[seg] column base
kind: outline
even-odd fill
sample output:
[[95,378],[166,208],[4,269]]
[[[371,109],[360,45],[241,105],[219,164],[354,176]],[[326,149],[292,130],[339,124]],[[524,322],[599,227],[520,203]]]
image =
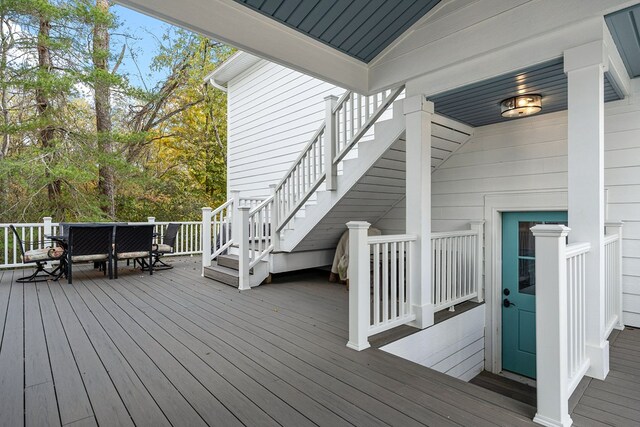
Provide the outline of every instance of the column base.
[[609,370],[609,342],[605,340],[598,346],[587,344],[586,347],[586,354],[590,361],[590,366],[586,373],[587,376],[601,380],[604,380],[608,374]]
[[365,341],[367,342],[361,344],[353,343],[350,340],[346,345],[347,347],[357,351],[361,351],[371,347],[368,341]]
[[420,329],[424,329],[433,325],[434,323],[434,306],[431,304],[427,304],[422,306],[414,305],[412,306],[413,312],[416,316],[416,319],[408,324],[409,325]]
[[569,427],[574,423],[568,414],[565,418],[559,421],[543,416],[536,414],[533,420],[536,423],[544,426],[553,427]]

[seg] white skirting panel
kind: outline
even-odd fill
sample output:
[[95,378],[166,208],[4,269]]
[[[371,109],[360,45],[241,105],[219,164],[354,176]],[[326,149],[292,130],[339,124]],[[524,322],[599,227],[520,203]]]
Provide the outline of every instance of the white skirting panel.
[[463,380],[468,381],[481,372],[484,366],[484,340],[485,318],[485,305],[483,304],[471,310],[380,348],[384,351]]

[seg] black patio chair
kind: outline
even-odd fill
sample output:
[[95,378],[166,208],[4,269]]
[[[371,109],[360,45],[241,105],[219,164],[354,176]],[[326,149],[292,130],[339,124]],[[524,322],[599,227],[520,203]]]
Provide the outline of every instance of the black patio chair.
[[[67,279],[69,284],[72,284],[73,263],[92,262],[108,267],[109,279],[113,278],[112,265],[113,225],[96,224],[94,225],[69,225],[68,230],[67,267]],[[108,269],[103,269],[105,276]]]
[[[152,253],[153,260],[152,265],[154,270],[159,270],[172,269],[173,266],[162,261],[161,257],[174,252],[175,244],[180,227],[180,224],[170,223],[165,230],[162,242],[163,243],[153,244]],[[143,260],[142,263],[142,270],[146,271],[149,268],[149,264]]]
[[20,249],[21,261],[25,264],[35,263],[36,269],[34,273],[29,276],[16,279],[16,282],[22,283],[29,282],[40,282],[52,279],[57,280],[60,276],[63,266],[62,261],[57,268],[51,271],[46,270],[46,263],[50,261],[61,261],[64,254],[64,249],[60,247],[49,247],[26,250],[24,244],[27,243],[30,247],[32,242],[23,242],[17,230],[13,224],[9,226],[13,233]]
[[149,266],[148,270],[152,276],[153,272],[153,257],[152,253],[154,226],[153,224],[138,224],[134,225],[117,225],[115,231],[114,254],[113,258],[114,262],[114,277],[118,278],[118,260],[128,259],[139,260],[144,260]]

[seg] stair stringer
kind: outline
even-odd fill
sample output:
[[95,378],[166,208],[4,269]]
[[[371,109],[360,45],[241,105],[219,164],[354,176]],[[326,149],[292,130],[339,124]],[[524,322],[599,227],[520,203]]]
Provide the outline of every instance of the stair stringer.
[[280,250],[286,252],[292,252],[300,242],[331,210],[373,166],[380,157],[399,139],[405,134],[405,118],[403,114],[403,100],[393,102],[393,118],[379,122],[374,125],[374,139],[358,145],[358,158],[344,161],[343,174],[338,176],[337,183],[337,191],[318,191],[315,207],[305,211],[305,216],[295,217],[291,228],[284,231],[281,235]]

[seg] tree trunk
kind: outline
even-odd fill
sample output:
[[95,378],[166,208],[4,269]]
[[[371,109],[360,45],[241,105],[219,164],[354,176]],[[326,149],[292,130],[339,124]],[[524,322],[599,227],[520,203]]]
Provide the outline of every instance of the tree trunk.
[[[52,147],[54,143],[54,128],[51,122],[51,103],[47,89],[45,84],[37,85],[35,93],[38,114],[42,121],[43,125],[38,134],[38,138],[40,143],[43,148],[47,149]],[[38,60],[38,64],[41,74],[52,73],[52,65],[51,54],[49,46],[49,41],[51,25],[49,19],[40,15],[39,24],[39,30],[37,42]],[[50,171],[48,167],[45,173],[47,179],[48,197],[53,209],[57,210],[61,187],[61,182],[58,178],[50,181]],[[50,164],[54,162],[53,155],[53,151],[48,159]]]
[[[109,73],[108,62],[110,45],[108,20],[106,18],[109,14],[109,4],[107,0],[96,0],[96,5],[98,16],[95,21],[93,39],[93,60],[96,78],[94,87],[95,93],[95,104],[96,124],[98,143],[98,149],[105,158],[113,155],[114,150],[111,132],[112,132]],[[111,219],[115,219],[115,174],[112,166],[103,162],[99,167],[99,178],[98,185],[99,191],[105,200],[102,206],[103,210]]]

